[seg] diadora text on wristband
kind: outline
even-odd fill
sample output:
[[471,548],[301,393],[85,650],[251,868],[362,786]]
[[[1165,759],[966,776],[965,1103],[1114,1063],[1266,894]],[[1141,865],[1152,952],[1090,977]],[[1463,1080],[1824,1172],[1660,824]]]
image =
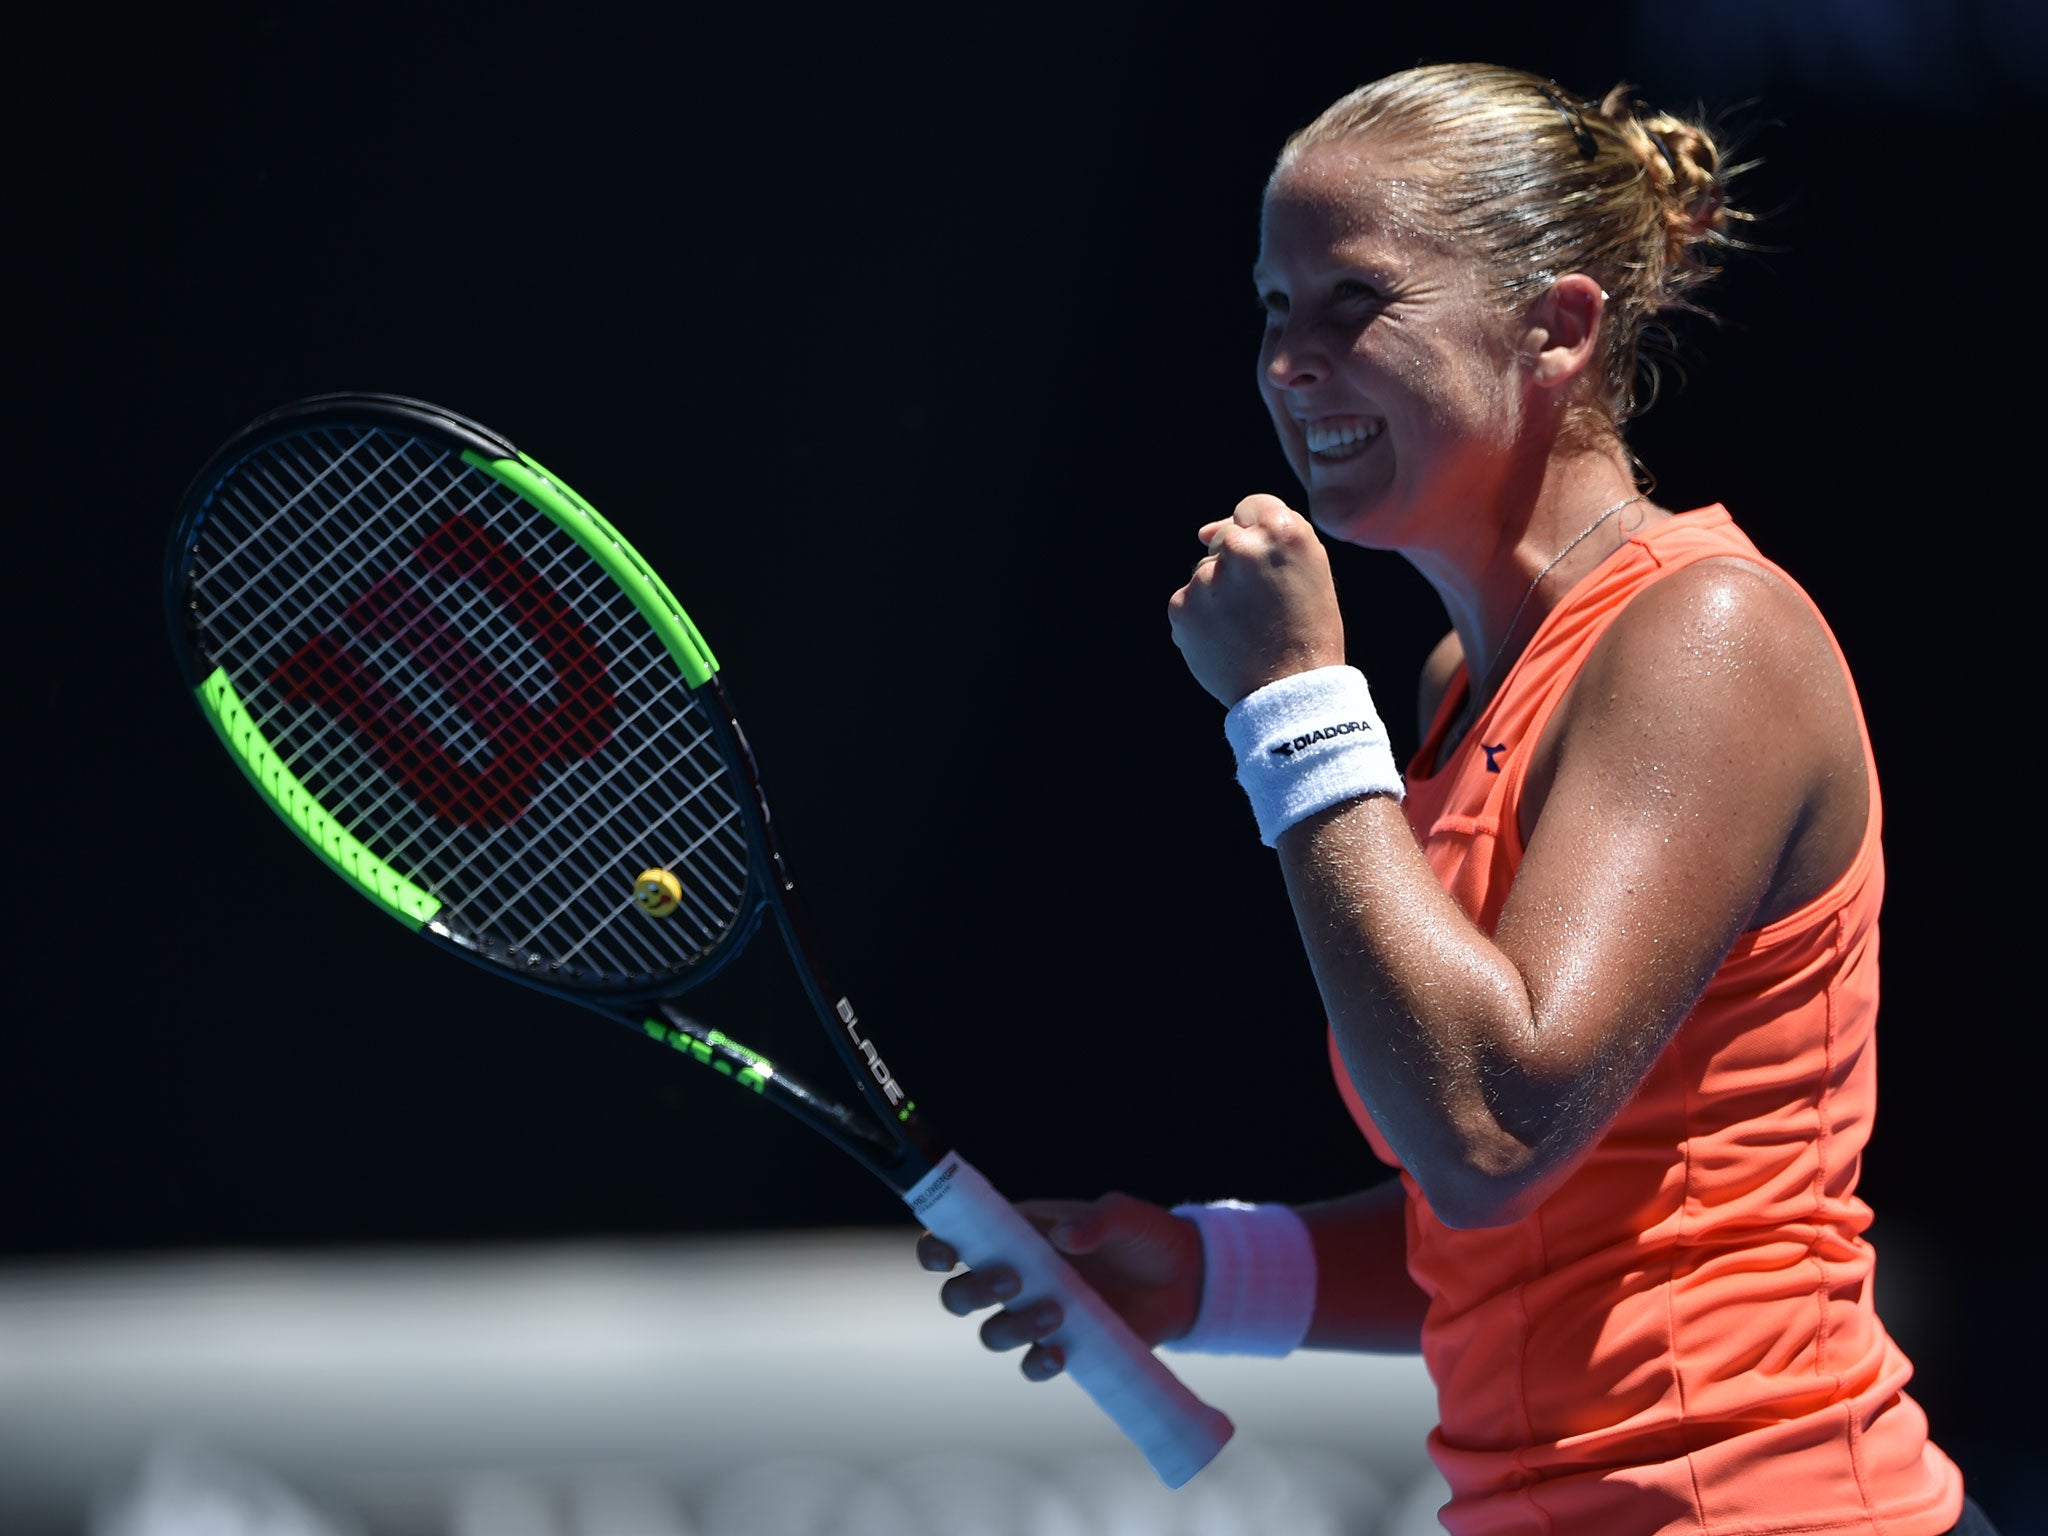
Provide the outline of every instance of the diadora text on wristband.
[[1401,799],[1405,790],[1363,674],[1349,666],[1329,666],[1286,676],[1262,687],[1232,706],[1225,718],[1226,735],[1238,759],[1238,779],[1250,799],[1263,843],[1271,847],[1288,827],[1329,807],[1375,792]]

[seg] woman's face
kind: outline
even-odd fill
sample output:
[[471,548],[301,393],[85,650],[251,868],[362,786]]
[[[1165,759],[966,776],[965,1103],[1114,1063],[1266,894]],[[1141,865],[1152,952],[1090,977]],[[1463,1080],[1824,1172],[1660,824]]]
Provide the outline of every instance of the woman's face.
[[1526,371],[1516,360],[1517,326],[1486,296],[1484,271],[1427,232],[1427,215],[1408,162],[1355,138],[1310,148],[1277,173],[1265,201],[1255,281],[1267,324],[1259,355],[1259,386],[1289,461],[1308,492],[1311,519],[1332,537],[1383,549],[1440,546],[1476,531],[1473,514],[1507,486],[1524,463]]

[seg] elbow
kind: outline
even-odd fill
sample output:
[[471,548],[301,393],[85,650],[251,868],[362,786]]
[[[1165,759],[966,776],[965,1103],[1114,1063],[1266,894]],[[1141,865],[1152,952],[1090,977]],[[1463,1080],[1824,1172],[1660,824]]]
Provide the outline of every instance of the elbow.
[[1544,1063],[1497,1048],[1485,1054],[1476,1071],[1446,1074],[1448,1082],[1421,1081],[1409,1094],[1391,1091],[1368,1102],[1380,1127],[1437,1219],[1456,1231],[1510,1226],[1532,1213],[1576,1165],[1597,1129],[1576,1107],[1580,1101],[1571,1078]]
[[1462,1147],[1430,1166],[1409,1169],[1436,1218],[1455,1231],[1503,1227],[1521,1219],[1536,1208],[1555,1181],[1545,1177],[1535,1149],[1510,1138],[1498,1138],[1481,1145]]
[[1570,1111],[1571,1097],[1526,1077],[1512,1085],[1524,1091],[1474,1094],[1453,1109],[1432,1139],[1435,1156],[1410,1169],[1438,1219],[1455,1230],[1504,1227],[1528,1216],[1571,1174],[1592,1142],[1591,1126]]
[[1519,1198],[1516,1190],[1473,1178],[1439,1178],[1432,1180],[1417,1180],[1431,1211],[1444,1226],[1461,1231],[1505,1226],[1521,1218],[1531,1207]]
[[1434,1185],[1418,1180],[1432,1212],[1444,1226],[1460,1231],[1493,1228],[1509,1225],[1527,1215],[1538,1202],[1525,1198],[1524,1191],[1468,1180],[1438,1180]]

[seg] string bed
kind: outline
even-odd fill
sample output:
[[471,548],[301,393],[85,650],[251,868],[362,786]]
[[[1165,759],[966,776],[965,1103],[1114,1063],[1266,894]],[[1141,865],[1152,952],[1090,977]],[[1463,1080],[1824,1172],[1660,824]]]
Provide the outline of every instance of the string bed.
[[[739,807],[707,720],[656,634],[599,566],[540,510],[448,449],[380,428],[330,425],[285,437],[240,462],[216,490],[191,560],[189,589],[197,647],[225,670],[263,734],[317,801],[380,857],[442,901],[448,925],[487,954],[562,982],[608,987],[686,970],[715,948],[747,906],[747,848]],[[631,901],[636,875],[657,866],[676,875],[683,898],[672,916],[648,920]]]

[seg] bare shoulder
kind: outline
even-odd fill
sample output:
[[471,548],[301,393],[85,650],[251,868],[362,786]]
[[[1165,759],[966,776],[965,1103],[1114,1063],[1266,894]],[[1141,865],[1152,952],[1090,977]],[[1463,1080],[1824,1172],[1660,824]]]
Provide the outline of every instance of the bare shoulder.
[[[1674,704],[1693,709],[1706,702],[1695,690],[1708,683],[1730,684],[1724,707],[1750,713],[1799,694],[1838,692],[1847,704],[1847,688],[1834,647],[1809,602],[1787,580],[1759,564],[1736,557],[1719,557],[1696,562],[1648,586],[1625,607],[1589,658],[1582,682],[1597,680],[1625,689],[1638,706],[1649,696],[1670,696]],[[1587,704],[1598,708],[1600,690],[1581,690]]]
[[1423,664],[1418,681],[1416,703],[1419,735],[1426,737],[1452,677],[1463,660],[1462,646],[1454,628],[1434,646]]
[[1687,806],[1704,826],[1754,822],[1778,868],[1756,916],[1766,922],[1826,888],[1853,860],[1869,815],[1869,775],[1851,687],[1829,635],[1805,597],[1778,574],[1733,556],[1700,561],[1650,585],[1627,605],[1592,652],[1539,750],[1546,793],[1557,780],[1602,787],[1622,801],[1647,792],[1677,810]]

